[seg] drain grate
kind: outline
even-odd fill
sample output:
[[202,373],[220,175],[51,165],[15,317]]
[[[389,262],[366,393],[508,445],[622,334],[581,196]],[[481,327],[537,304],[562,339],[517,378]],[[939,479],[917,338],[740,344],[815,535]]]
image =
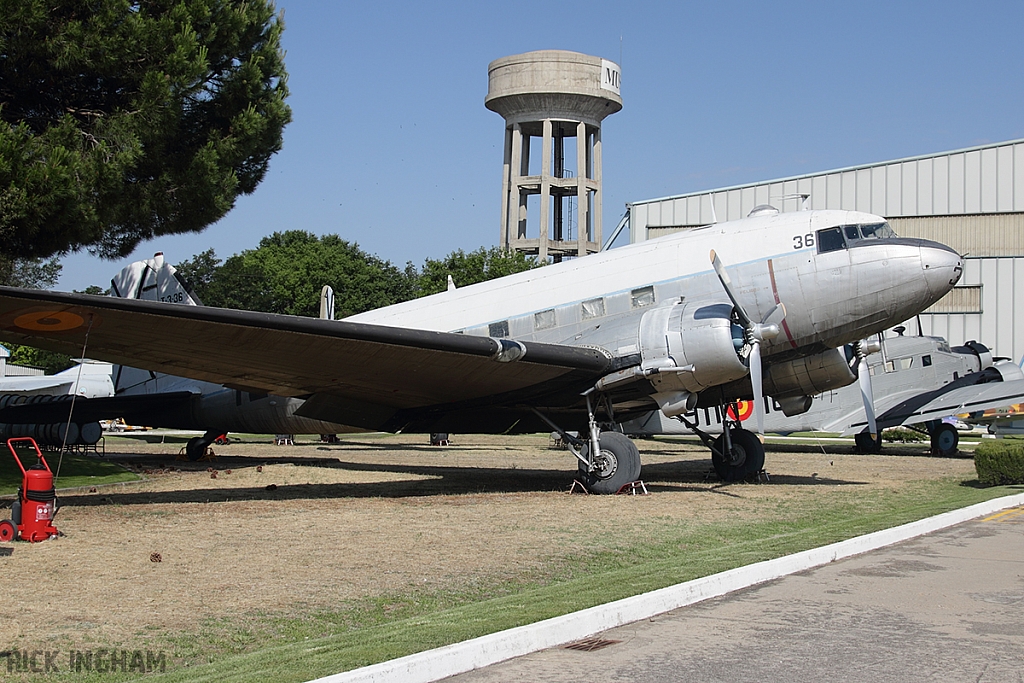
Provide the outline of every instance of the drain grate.
[[568,649],[587,652],[592,652],[623,641],[617,640],[594,638],[590,638],[578,641],[564,646],[564,649]]

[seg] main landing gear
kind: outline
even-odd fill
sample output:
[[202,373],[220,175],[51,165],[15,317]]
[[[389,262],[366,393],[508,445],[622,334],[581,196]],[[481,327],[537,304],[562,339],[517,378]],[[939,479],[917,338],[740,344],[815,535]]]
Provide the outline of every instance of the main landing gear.
[[950,457],[956,454],[958,449],[959,434],[955,426],[941,421],[936,424],[931,425],[930,433],[931,449],[932,454],[943,457]]
[[865,454],[876,454],[881,452],[882,448],[882,441],[880,432],[873,437],[869,432],[861,432],[854,435],[856,452]]
[[[740,422],[728,419],[729,411],[723,410],[725,417],[722,422],[723,433],[717,438],[713,438],[681,415],[675,417],[703,441],[712,453],[712,463],[717,476],[724,482],[746,481],[757,477],[763,470],[765,459],[765,451],[764,446],[757,434],[740,427]],[[733,414],[739,415],[738,406],[733,405]]]
[[628,437],[618,432],[604,431],[599,434],[597,454],[591,458],[592,447],[588,440],[577,455],[579,460],[578,469],[580,479],[589,492],[603,494],[617,493],[622,487],[640,479],[641,461],[638,449]]
[[[925,424],[923,428],[919,426],[910,426],[909,428],[922,434],[927,433],[930,438],[930,446],[931,454],[940,457],[953,457],[958,451],[959,433],[953,425],[939,421],[932,421]],[[856,450],[860,453],[880,453],[882,449],[881,433],[874,441],[866,431],[855,435]]]
[[[641,461],[639,451],[633,442],[626,436],[618,432],[601,430],[596,421],[591,401],[591,391],[585,394],[587,404],[589,428],[589,436],[584,440],[565,431],[534,408],[534,413],[543,420],[558,433],[578,461],[578,477],[588,491],[597,494],[615,494],[623,487],[640,479]],[[610,420],[614,421],[611,406],[609,402],[605,407]]]

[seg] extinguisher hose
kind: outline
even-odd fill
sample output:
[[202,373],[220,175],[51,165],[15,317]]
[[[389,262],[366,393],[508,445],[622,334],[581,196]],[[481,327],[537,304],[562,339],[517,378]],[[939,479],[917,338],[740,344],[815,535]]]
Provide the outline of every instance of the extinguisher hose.
[[48,490],[38,491],[30,490],[26,491],[25,494],[26,499],[36,502],[42,502],[44,503],[54,501],[56,497],[55,493],[55,489],[50,489]]

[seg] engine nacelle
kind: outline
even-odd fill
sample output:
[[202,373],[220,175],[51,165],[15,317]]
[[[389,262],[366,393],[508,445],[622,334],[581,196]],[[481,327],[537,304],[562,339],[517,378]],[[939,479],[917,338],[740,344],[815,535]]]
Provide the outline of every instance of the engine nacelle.
[[[742,331],[730,318],[732,305],[724,304],[695,306],[685,301],[669,306],[657,308],[646,312],[640,322],[639,339],[642,361],[641,367],[658,394],[666,397],[684,392],[694,394],[707,388],[743,377],[748,373],[747,367],[737,354],[738,347],[742,345]],[[674,405],[686,402],[681,395],[667,401]]]
[[972,365],[971,370],[973,372],[982,371],[993,366],[994,359],[990,350],[984,345],[972,340],[967,342],[962,346],[953,347],[951,350],[965,357]]
[[856,376],[849,365],[844,352],[840,349],[831,349],[822,353],[785,362],[772,364],[765,374],[763,382],[765,394],[778,398],[790,396],[812,396],[822,392],[846,386],[856,381]]

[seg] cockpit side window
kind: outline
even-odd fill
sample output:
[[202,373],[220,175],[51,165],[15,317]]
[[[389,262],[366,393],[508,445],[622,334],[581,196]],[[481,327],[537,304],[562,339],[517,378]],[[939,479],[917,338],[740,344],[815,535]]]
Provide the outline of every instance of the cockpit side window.
[[825,253],[838,250],[845,248],[842,229],[838,226],[817,231],[817,241],[819,253]]
[[[887,222],[868,224],[850,224],[833,229],[841,233],[840,237],[845,237],[845,247],[851,247],[862,239],[883,239],[897,237]],[[828,237],[825,237],[828,247],[820,246],[819,252],[824,252],[839,249],[838,242],[834,237],[830,242]],[[819,231],[819,245],[821,245],[821,235],[828,230]]]
[[861,233],[865,239],[880,238],[880,239],[897,237],[895,233],[886,221],[882,223],[868,224],[864,224],[860,226]]

